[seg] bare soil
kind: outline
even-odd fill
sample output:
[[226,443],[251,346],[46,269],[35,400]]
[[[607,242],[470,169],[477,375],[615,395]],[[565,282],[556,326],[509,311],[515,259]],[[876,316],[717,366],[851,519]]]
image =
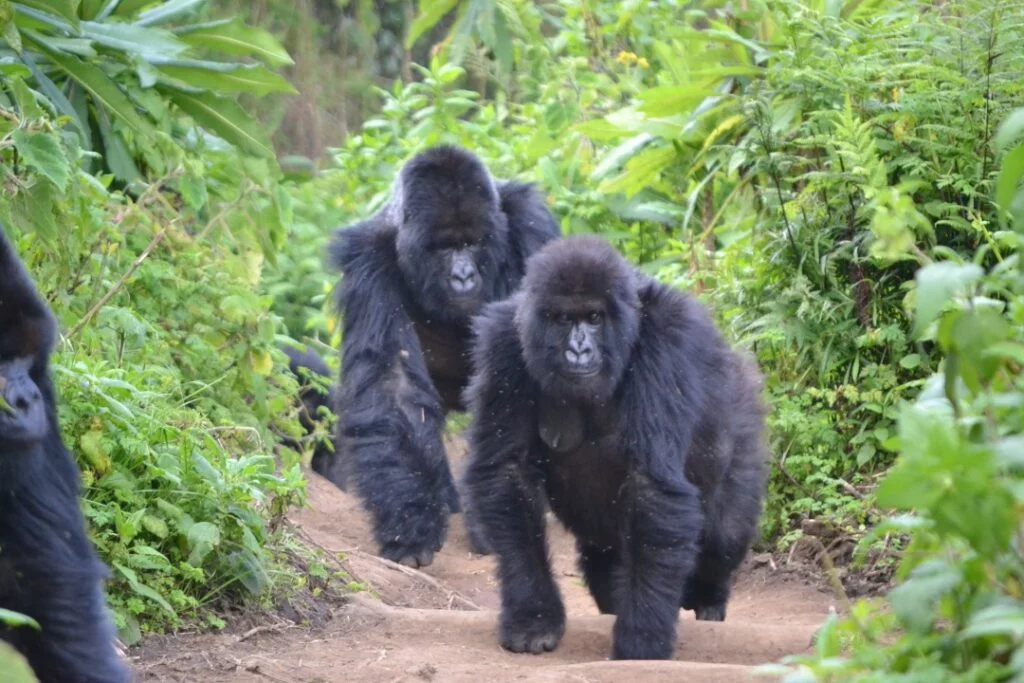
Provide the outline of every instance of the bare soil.
[[[245,629],[238,626],[223,633],[150,637],[130,654],[141,681],[228,683],[283,681],[299,683],[434,681],[575,681],[588,682],[686,680],[712,683],[765,680],[752,674],[756,666],[811,649],[814,634],[836,604],[830,592],[805,572],[780,568],[767,555],[749,559],[737,576],[725,623],[696,622],[691,612],[682,612],[675,661],[609,662],[613,617],[599,614],[576,568],[573,539],[554,519],[549,520],[549,546],[568,616],[567,632],[556,651],[542,655],[512,654],[499,647],[495,631],[500,603],[493,558],[470,554],[461,514],[452,518],[448,541],[431,566],[417,571],[376,558],[366,515],[356,499],[310,473],[310,508],[295,512],[290,519],[303,539],[332,553],[344,553],[344,571],[369,588],[345,599],[292,609],[297,615]],[[458,461],[464,449],[458,439],[450,439],[447,450]]]

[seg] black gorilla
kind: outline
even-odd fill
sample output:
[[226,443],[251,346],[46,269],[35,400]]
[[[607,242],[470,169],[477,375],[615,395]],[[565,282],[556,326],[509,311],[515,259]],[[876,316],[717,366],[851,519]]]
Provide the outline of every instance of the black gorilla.
[[343,272],[336,303],[344,320],[337,448],[343,472],[332,465],[325,474],[341,487],[349,476],[372,517],[381,556],[413,566],[427,566],[445,541],[449,511],[458,513],[460,505],[441,440],[446,413],[464,408],[460,398],[469,374],[470,319],[485,303],[505,298],[517,288],[528,256],[559,234],[558,224],[532,185],[493,179],[478,157],[458,147],[439,146],[415,156],[401,169],[390,203],[370,219],[338,231],[331,249],[333,264]]
[[102,581],[108,574],[87,537],[78,501],[79,472],[60,435],[54,389],[49,373],[49,356],[56,338],[56,322],[4,234],[0,230],[0,397],[0,543],[0,607],[34,618],[42,629],[0,627],[0,637],[23,654],[42,683],[117,683],[131,678],[116,652],[114,627],[106,610]]
[[[331,373],[325,361],[312,348],[306,347],[305,351],[289,345],[281,347],[289,359],[289,368],[299,381],[301,386],[299,396],[302,406],[299,418],[308,436],[314,433],[317,425],[323,418],[322,408],[334,413],[337,396],[337,387],[330,385]],[[320,440],[315,446],[311,462],[312,469],[321,474],[328,470],[333,458],[333,447]],[[300,445],[292,439],[284,439],[285,443],[298,451]],[[323,384],[328,385],[325,391]]]
[[548,245],[530,260],[521,291],[508,300],[489,305],[475,323],[474,374],[465,395],[473,415],[466,480],[467,505],[497,556],[502,590],[500,641],[507,649],[537,653],[555,648],[565,629],[565,613],[547,558],[543,512],[545,500],[575,537],[588,588],[602,613],[616,614],[612,655],[615,659],[664,659],[674,654],[678,608],[694,609],[699,620],[724,620],[732,573],[742,560],[755,533],[765,485],[764,409],[760,400],[760,374],[753,362],[729,349],[703,307],[691,297],[660,284],[634,269],[607,243],[595,237],[573,237]]

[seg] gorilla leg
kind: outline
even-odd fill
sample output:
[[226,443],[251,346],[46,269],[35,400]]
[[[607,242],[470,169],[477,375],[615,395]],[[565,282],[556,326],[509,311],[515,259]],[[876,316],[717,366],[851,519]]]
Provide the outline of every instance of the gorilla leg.
[[759,464],[752,460],[741,461],[726,473],[705,521],[696,568],[685,583],[681,601],[681,608],[694,611],[698,620],[724,621],[733,573],[743,560],[756,532],[760,508],[759,487],[762,479]]
[[594,546],[577,543],[580,556],[580,564],[589,590],[602,614],[615,614],[615,573],[619,560],[618,553],[613,549],[600,549]]
[[626,528],[625,553],[619,571],[621,598],[616,606],[617,619],[614,626],[612,659],[671,659],[676,643],[676,630],[681,592],[680,577],[689,575],[692,570],[702,519],[699,494],[696,487],[684,480],[676,482],[656,482],[651,477],[633,474],[630,519]]
[[477,513],[486,537],[497,556],[502,602],[499,624],[499,638],[503,647],[514,652],[529,652],[535,654],[554,650],[564,633],[566,620],[563,602],[552,575],[547,551],[544,497],[541,485],[517,464],[497,465],[472,461],[467,476],[471,488],[469,495],[472,510]]
[[38,632],[20,628],[19,644],[23,647],[38,679],[43,683],[62,681],[70,683],[126,683],[131,680],[131,675],[124,666],[113,647],[115,633],[107,615],[101,581],[92,577],[98,572],[89,572],[83,576],[51,577],[33,593],[38,603],[30,611],[40,624],[42,630]]

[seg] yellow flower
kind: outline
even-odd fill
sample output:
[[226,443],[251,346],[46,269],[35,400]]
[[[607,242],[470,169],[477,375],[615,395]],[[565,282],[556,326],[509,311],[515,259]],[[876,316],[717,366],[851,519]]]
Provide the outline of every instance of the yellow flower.
[[650,65],[646,59],[647,58],[640,57],[637,61],[637,65],[642,68],[646,68]]
[[620,63],[626,64],[635,62],[637,60],[637,56],[634,53],[625,51],[620,51],[616,58],[616,60]]

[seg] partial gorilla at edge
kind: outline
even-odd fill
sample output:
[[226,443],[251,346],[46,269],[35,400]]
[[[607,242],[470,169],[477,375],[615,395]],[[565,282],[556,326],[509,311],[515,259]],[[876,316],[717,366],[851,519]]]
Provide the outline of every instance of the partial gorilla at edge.
[[122,683],[132,678],[115,650],[115,630],[105,604],[103,581],[109,575],[87,536],[84,519],[79,508],[79,472],[60,435],[54,387],[49,374],[49,357],[58,331],[52,312],[38,293],[9,241],[0,229],[0,397],[0,542],[0,607],[32,617],[41,628],[0,626],[0,637],[26,657],[40,683]]
[[[318,424],[324,419],[323,409],[333,414],[337,400],[337,388],[331,384],[331,372],[323,358],[311,348],[307,346],[304,350],[290,345],[283,345],[282,349],[289,359],[289,370],[300,383],[299,399],[302,405],[299,419],[308,437],[314,433]],[[319,441],[315,446],[311,461],[311,469],[330,479],[329,470],[333,462],[333,445]],[[300,450],[300,444],[293,439],[287,438],[283,443],[296,450]],[[327,383],[326,390],[322,385]]]
[[527,257],[560,234],[558,226],[541,195],[530,184],[495,180],[475,154],[456,147],[439,145],[415,156],[400,171],[390,202],[373,217],[337,232],[330,251],[333,264],[343,272],[336,303],[343,320],[342,359],[336,458],[324,471],[342,489],[349,476],[372,519],[381,556],[415,567],[429,565],[446,539],[448,515],[462,509],[441,440],[446,413],[465,408],[461,398],[469,373],[470,319],[488,302],[504,299],[519,287]]
[[543,512],[546,502],[576,538],[580,565],[600,612],[614,614],[613,659],[667,659],[674,654],[679,606],[694,610],[699,620],[724,620],[733,574],[753,541],[762,507],[766,472],[761,375],[751,359],[729,348],[702,305],[690,296],[661,284],[634,269],[607,243],[595,237],[570,237],[547,246],[531,258],[521,290],[507,301],[490,304],[477,319],[472,380],[465,394],[474,419],[469,430],[470,455],[466,473],[466,501],[497,557],[502,599],[499,632],[501,644],[512,651],[538,653],[556,648],[565,630],[565,610],[550,568]]

